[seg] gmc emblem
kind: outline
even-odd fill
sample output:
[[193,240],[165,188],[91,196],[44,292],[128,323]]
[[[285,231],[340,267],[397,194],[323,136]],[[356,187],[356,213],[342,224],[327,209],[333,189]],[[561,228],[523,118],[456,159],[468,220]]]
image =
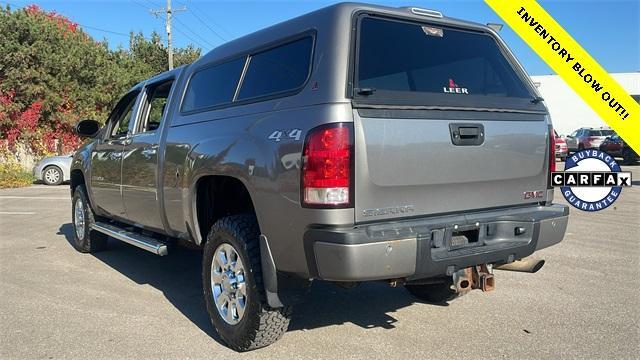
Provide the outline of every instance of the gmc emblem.
[[534,199],[538,199],[543,198],[544,194],[544,191],[540,190],[541,191],[526,191],[523,193],[523,197],[525,200]]

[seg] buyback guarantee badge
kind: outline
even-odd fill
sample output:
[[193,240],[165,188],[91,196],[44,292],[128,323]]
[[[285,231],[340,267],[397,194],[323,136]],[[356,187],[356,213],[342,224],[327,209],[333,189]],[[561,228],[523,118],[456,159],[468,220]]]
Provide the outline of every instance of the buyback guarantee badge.
[[567,158],[564,172],[553,172],[551,180],[554,187],[560,187],[564,198],[573,206],[584,211],[597,211],[605,209],[615,202],[620,195],[623,187],[631,187],[632,180],[630,172],[623,172],[613,157],[604,152],[597,150],[582,150]]

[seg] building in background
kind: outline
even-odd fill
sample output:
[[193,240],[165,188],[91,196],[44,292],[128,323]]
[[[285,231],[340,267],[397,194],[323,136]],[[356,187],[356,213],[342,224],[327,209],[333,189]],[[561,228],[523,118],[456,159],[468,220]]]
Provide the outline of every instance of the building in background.
[[[541,95],[545,99],[545,103],[550,112],[554,127],[559,135],[567,135],[582,127],[607,127],[606,123],[557,75],[544,75],[542,76],[531,76]],[[640,101],[640,72],[634,72],[630,73],[612,73],[611,75],[636,101]]]

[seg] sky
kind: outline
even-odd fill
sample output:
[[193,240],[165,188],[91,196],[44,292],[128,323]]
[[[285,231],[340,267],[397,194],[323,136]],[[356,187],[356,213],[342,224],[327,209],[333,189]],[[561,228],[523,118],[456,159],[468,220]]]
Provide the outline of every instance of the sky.
[[[539,0],[540,4],[609,72],[640,72],[640,0],[615,0],[611,1],[581,0]],[[175,46],[182,47],[192,43],[206,52],[227,41],[294,17],[332,4],[337,1],[303,0],[255,1],[239,0],[172,0],[173,9],[186,7],[186,11],[174,11],[173,36]],[[55,11],[70,18],[96,39],[107,39],[111,47],[128,46],[128,35],[130,31],[141,32],[147,37],[154,30],[162,35],[166,42],[164,18],[152,15],[149,9],[161,9],[166,6],[166,0],[72,0],[68,1],[54,0],[29,1],[21,0],[0,0],[0,4],[4,6],[8,3],[14,8],[35,4],[49,11]],[[482,23],[504,23],[482,0],[407,0],[399,1],[365,0],[366,2],[396,7],[409,5],[438,10],[446,16]],[[554,73],[515,33],[505,26],[500,34],[522,63],[530,75],[542,75]]]

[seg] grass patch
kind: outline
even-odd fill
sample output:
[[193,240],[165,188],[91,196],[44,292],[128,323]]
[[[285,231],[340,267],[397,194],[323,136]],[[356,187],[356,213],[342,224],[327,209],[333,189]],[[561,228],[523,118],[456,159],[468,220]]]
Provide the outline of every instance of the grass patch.
[[7,162],[4,160],[0,164],[0,188],[12,188],[23,187],[31,185],[35,180],[31,173],[25,171],[19,164],[12,162]]

